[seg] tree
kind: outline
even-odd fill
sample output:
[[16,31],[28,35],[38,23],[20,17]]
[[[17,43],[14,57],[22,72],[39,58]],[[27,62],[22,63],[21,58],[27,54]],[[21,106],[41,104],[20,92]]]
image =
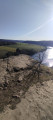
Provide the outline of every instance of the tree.
[[21,51],[18,47],[16,50],[16,55],[22,54],[21,53]]
[[9,53],[10,52],[6,53],[7,61],[7,69],[5,70],[9,71],[8,67],[9,63]]
[[45,53],[46,52],[41,52],[43,53],[39,53],[38,56],[38,64],[36,70],[38,77],[38,81],[40,78],[40,73],[42,72],[41,67],[41,65],[44,59]]

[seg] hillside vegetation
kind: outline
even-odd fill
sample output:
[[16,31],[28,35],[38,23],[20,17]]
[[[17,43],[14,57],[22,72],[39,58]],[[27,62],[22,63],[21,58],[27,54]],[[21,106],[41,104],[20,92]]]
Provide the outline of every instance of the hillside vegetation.
[[0,58],[1,58],[5,57],[7,52],[13,52],[13,54],[16,50],[16,49],[12,47],[12,49],[10,46],[10,48],[6,46],[0,46]]
[[12,52],[14,56],[16,52],[17,47],[19,49],[21,54],[26,54],[31,55],[40,51],[44,50],[45,48],[45,47],[37,45],[28,44],[24,43],[18,43],[10,45],[0,46],[0,58],[6,57],[6,53],[11,52],[12,55]]
[[0,46],[2,46],[5,45],[3,46],[8,45],[15,44],[16,42],[12,40],[0,39]]

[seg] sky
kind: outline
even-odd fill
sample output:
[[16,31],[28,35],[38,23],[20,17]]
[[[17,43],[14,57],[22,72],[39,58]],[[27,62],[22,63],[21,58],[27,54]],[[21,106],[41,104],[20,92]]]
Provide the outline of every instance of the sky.
[[53,40],[53,0],[0,0],[0,39],[6,39],[21,40]]

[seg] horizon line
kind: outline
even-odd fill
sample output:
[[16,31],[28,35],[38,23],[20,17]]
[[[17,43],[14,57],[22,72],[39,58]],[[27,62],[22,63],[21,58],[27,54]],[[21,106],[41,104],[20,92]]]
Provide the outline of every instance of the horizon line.
[[0,40],[8,40],[19,41],[53,41],[53,40],[47,40],[49,39],[45,40],[25,40],[13,39],[5,39],[1,38]]

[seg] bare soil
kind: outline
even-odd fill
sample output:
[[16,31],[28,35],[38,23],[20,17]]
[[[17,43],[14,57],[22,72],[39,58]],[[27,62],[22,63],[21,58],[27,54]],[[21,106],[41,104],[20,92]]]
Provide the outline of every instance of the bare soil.
[[28,56],[26,55],[21,55],[14,57],[14,56],[9,58],[8,68],[8,72],[7,69],[7,59],[3,60],[1,58],[0,63],[0,120],[53,120],[53,70],[42,65],[41,67],[41,71],[39,81],[38,79],[37,72],[35,71],[37,66],[36,62]]

